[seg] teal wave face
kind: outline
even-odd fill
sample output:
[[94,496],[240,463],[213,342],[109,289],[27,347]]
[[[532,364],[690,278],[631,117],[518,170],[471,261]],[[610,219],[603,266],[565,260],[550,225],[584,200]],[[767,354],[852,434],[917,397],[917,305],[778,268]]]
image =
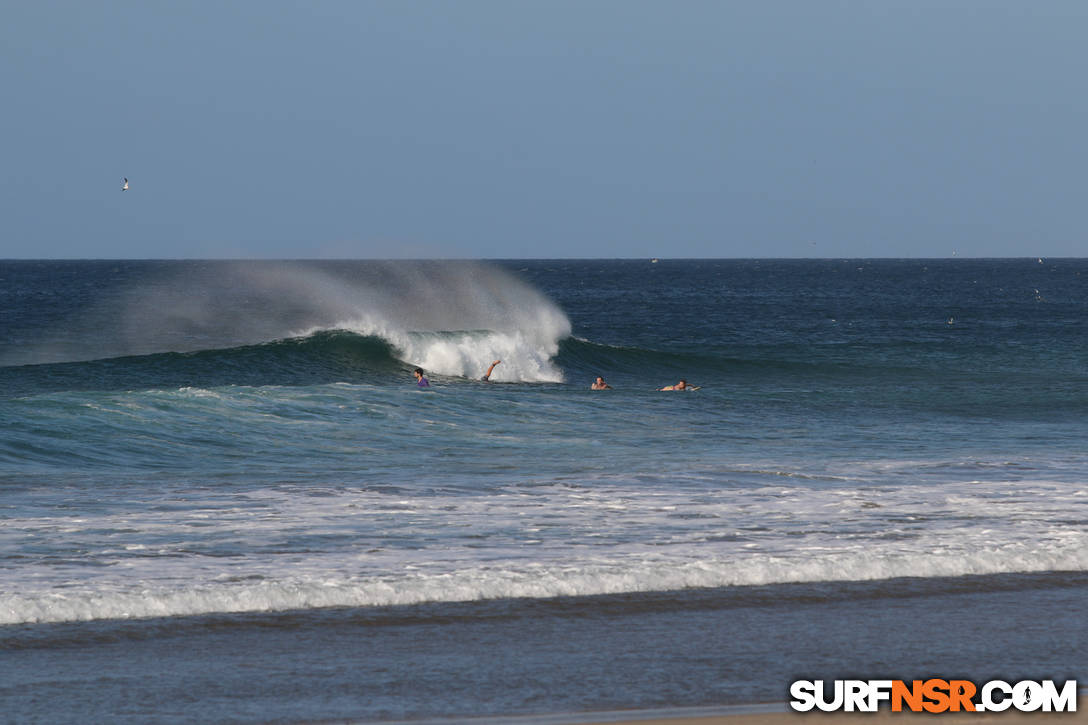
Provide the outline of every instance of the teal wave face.
[[0,367],[0,389],[8,396],[27,395],[73,390],[117,390],[162,388],[283,385],[309,385],[336,382],[359,382],[387,379],[404,373],[407,364],[397,359],[393,346],[381,338],[344,331],[325,331],[308,336],[230,348],[183,353],[159,353],[79,362]]

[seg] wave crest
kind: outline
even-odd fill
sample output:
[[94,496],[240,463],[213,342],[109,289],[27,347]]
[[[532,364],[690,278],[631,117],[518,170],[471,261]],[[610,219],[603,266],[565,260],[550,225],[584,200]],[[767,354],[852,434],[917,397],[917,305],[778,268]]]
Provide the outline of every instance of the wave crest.
[[17,365],[83,361],[132,356],[224,350],[312,336],[316,333],[343,330],[386,341],[401,361],[441,375],[479,377],[493,359],[503,359],[494,380],[560,382],[563,376],[551,360],[572,328],[565,314],[548,298],[524,282],[496,267],[478,262],[358,261],[352,262],[197,262],[145,270],[130,286],[103,290],[90,308],[52,332],[45,331],[37,344],[3,355],[0,365]]

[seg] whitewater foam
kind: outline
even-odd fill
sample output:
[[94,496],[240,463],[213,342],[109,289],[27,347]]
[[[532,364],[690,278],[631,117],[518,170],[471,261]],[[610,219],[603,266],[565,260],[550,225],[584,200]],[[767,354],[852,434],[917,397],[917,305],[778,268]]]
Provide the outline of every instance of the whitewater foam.
[[820,557],[757,554],[742,558],[733,557],[687,560],[666,556],[511,566],[496,563],[443,572],[427,572],[413,568],[410,575],[354,578],[327,574],[316,576],[300,574],[279,579],[237,576],[193,586],[142,583],[103,591],[70,587],[60,590],[0,594],[0,624],[9,624],[184,616],[220,613],[270,612],[338,607],[368,607],[523,598],[546,598],[812,582],[867,581],[908,577],[952,577],[990,574],[1088,570],[1088,543],[1083,536],[1039,549],[1020,543],[968,551],[898,554],[876,551],[822,552]]
[[[0,545],[10,545],[23,537],[48,533],[62,549],[77,540],[94,567],[76,559],[53,560],[46,576],[35,567],[9,569],[0,596],[0,624],[452,602],[513,598],[543,598],[812,582],[867,581],[907,577],[931,578],[1023,572],[1088,571],[1088,531],[1059,515],[1085,498],[1080,484],[1044,481],[1018,485],[1014,496],[1001,482],[840,490],[805,485],[737,490],[697,487],[665,493],[601,480],[591,487],[534,486],[478,495],[304,487],[254,490],[242,497],[206,492],[203,499],[149,506],[136,501],[127,513],[11,517],[0,535]],[[418,536],[441,537],[442,545],[422,545]],[[240,547],[253,553],[241,559],[228,555]]]

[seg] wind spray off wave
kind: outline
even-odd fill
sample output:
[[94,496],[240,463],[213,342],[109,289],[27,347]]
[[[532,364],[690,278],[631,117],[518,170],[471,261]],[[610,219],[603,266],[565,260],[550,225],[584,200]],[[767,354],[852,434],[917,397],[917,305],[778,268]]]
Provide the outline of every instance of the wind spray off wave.
[[385,340],[402,361],[440,375],[478,377],[495,358],[504,361],[493,377],[496,381],[559,382],[563,376],[551,360],[572,328],[565,314],[541,293],[502,270],[477,262],[355,262],[194,262],[171,266],[168,273],[142,275],[131,285],[121,278],[115,286],[88,292],[67,318],[38,326],[37,339],[19,349],[6,351],[0,360],[3,365],[47,363],[99,359],[131,355],[223,349],[313,335],[326,330],[344,330]]
[[[570,335],[571,325],[565,314],[545,296],[505,272],[479,263],[383,263],[378,266],[381,283],[368,285],[352,304],[353,309],[333,323],[334,327],[388,340],[403,360],[442,375],[479,377],[496,358],[504,362],[492,376],[496,381],[561,382],[564,377],[551,360],[559,353],[559,342]],[[355,286],[348,295],[361,291]]]

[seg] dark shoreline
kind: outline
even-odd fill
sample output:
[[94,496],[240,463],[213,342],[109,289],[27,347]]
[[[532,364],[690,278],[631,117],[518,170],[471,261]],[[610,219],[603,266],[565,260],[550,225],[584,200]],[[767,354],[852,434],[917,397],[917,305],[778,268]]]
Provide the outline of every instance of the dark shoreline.
[[1088,574],[1056,572],[924,580],[786,585],[539,600],[515,600],[75,623],[10,625],[0,628],[0,642],[12,676],[0,695],[12,717],[63,722],[65,717],[121,723],[217,721],[247,722],[244,712],[278,713],[286,722],[423,720],[450,721],[561,717],[563,722],[589,722],[593,713],[613,712],[652,717],[681,708],[740,708],[787,702],[788,684],[797,679],[960,677],[973,680],[1088,679],[1088,643],[1083,622],[1083,602],[1088,600]]

